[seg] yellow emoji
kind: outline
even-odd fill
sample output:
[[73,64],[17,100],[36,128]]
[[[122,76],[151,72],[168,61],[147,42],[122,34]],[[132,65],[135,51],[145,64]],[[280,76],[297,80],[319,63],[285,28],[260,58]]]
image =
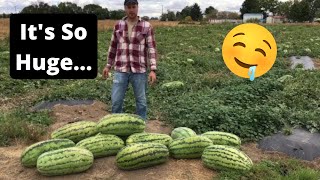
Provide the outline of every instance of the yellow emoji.
[[257,24],[249,23],[245,23],[237,26],[230,31],[225,38],[223,43],[222,50],[222,55],[225,63],[228,68],[236,75],[244,78],[248,78],[252,81],[257,77],[261,76],[267,72],[271,69],[276,59],[277,53],[277,49],[276,42],[272,34],[265,28]]

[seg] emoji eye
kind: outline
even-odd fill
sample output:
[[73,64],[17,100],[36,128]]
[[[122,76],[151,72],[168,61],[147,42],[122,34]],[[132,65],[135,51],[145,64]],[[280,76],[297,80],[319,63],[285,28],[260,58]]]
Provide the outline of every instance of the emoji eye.
[[259,48],[258,48],[254,50],[261,53],[265,56],[266,58],[266,54],[265,51]]
[[246,47],[246,45],[244,43],[238,42],[233,45],[234,47],[237,46],[241,46]]

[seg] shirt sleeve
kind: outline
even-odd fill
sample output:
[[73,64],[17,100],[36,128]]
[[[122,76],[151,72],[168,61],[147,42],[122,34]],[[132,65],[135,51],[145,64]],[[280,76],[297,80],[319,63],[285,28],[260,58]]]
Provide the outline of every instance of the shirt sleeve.
[[117,39],[116,33],[115,29],[116,31],[116,26],[114,26],[110,44],[108,52],[108,58],[106,66],[107,67],[110,69],[112,66],[114,62],[116,57],[117,45],[118,44]]
[[150,63],[150,69],[153,70],[157,70],[157,56],[156,43],[155,39],[154,30],[152,26],[150,26],[147,36],[147,44],[149,57]]

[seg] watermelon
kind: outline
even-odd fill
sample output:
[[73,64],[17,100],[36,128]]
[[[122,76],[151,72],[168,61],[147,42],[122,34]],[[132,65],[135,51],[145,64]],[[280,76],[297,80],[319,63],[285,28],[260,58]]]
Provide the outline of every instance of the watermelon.
[[60,149],[56,150],[47,152],[40,155],[37,161],[37,169],[42,175],[49,176],[65,175],[68,174],[79,173],[85,171],[90,168],[93,164],[94,158],[93,154],[88,150],[81,148],[75,147],[72,147],[68,148]]
[[177,159],[183,159],[200,158],[205,148],[211,145],[213,145],[211,140],[209,138],[201,136],[190,136],[192,137],[180,138],[176,139],[171,142],[168,148],[169,148],[170,154],[173,157]]
[[111,134],[119,136],[128,136],[135,133],[139,133],[144,132],[145,126],[145,122],[140,116],[133,114],[124,113],[120,113],[118,114],[114,114],[108,115],[102,118],[99,122],[97,126],[98,131],[104,134]]
[[80,122],[75,122],[70,124],[66,124],[66,125],[59,128],[53,132],[52,131],[51,138],[56,139],[56,138],[61,139],[61,138],[65,139],[69,139],[75,142],[76,143],[84,139],[97,134],[97,127],[96,129],[97,123],[89,121],[78,121]]
[[175,128],[171,133],[171,137],[174,139],[187,137],[196,136],[197,134],[191,129],[187,127],[177,127],[179,128]]
[[216,131],[208,131],[210,132],[203,133],[202,136],[204,136],[208,138],[212,141],[214,145],[226,145],[233,146],[239,148],[240,148],[241,143],[241,139],[237,136],[231,133],[222,132]]
[[31,145],[28,147],[22,152],[20,160],[23,166],[28,167],[36,167],[38,157],[42,154],[46,152],[63,148],[71,147],[75,146],[75,143],[72,141],[68,139],[51,139],[53,140],[48,140],[39,142]]
[[173,89],[171,90],[175,89],[178,89],[184,87],[184,83],[180,81],[172,81],[174,82],[170,82],[163,84],[162,84],[161,88],[164,89]]
[[80,141],[75,145],[78,147],[84,148],[92,152],[95,158],[104,157],[109,156],[116,155],[120,149],[124,147],[125,145],[124,141],[118,137],[114,135],[100,134],[98,134],[98,135],[90,137]]
[[165,145],[168,146],[172,140],[172,139],[169,135],[165,134],[155,133],[137,133],[133,134],[127,138],[126,142],[127,146],[129,144],[137,143],[142,142],[140,143],[151,142],[160,143]]
[[251,159],[244,153],[235,147],[223,145],[211,145],[213,146],[208,146],[204,151],[202,157],[202,161],[205,166],[211,169],[220,170],[228,170],[232,169],[237,170],[248,170],[252,168],[253,164]]
[[116,157],[116,163],[119,168],[125,170],[131,170],[154,166],[157,165],[164,163],[168,160],[169,154],[168,148],[164,145],[159,143],[134,143],[136,144],[132,144],[128,145],[120,150]]

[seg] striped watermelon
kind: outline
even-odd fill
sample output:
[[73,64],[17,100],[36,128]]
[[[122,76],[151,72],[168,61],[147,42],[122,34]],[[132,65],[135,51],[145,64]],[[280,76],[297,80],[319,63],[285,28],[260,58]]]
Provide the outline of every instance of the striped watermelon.
[[85,171],[90,168],[93,164],[94,158],[93,154],[88,150],[81,148],[76,147],[73,147],[69,148],[65,148],[47,152],[40,155],[37,161],[37,169],[42,175],[49,176],[63,175],[77,173]]
[[128,145],[120,150],[116,157],[116,162],[117,166],[121,169],[128,170],[138,169],[142,168],[149,167],[164,163],[168,160],[169,154],[169,152],[166,146],[162,144],[158,143],[134,143],[136,144],[132,144]]
[[28,147],[22,152],[20,160],[21,160],[22,165],[23,165],[26,167],[34,167],[36,166],[38,157],[42,154],[46,152],[58,149],[64,148],[71,147],[75,146],[75,143],[72,141],[68,139],[54,139],[52,140],[42,141],[34,144]]
[[171,137],[174,139],[182,138],[187,137],[196,136],[197,134],[191,129],[187,127],[177,127],[179,128],[175,128],[171,133]]
[[252,160],[244,153],[235,147],[223,145],[214,145],[207,147],[204,151],[202,156],[202,160],[205,166],[212,169],[221,170],[231,169],[240,170],[249,170],[253,165]]
[[122,113],[120,114],[114,114],[108,115],[102,118],[99,122],[97,126],[98,131],[104,134],[111,134],[121,136],[128,136],[132,134],[137,133],[144,132],[145,126],[145,121],[137,115],[133,114]]
[[193,136],[189,137],[176,139],[171,142],[169,146],[170,155],[175,158],[180,159],[199,158],[200,158],[205,148],[211,145],[212,145],[212,141],[209,139],[205,137],[201,136]]
[[118,137],[114,135],[98,134],[98,135],[87,138],[78,142],[76,146],[84,148],[92,152],[95,158],[116,155],[120,149],[124,147],[125,145],[123,140]]
[[216,131],[208,131],[210,132],[203,133],[202,136],[204,136],[208,138],[212,141],[214,145],[226,145],[233,146],[239,148],[240,148],[241,142],[240,138],[237,136],[231,133],[222,132]]
[[80,121],[75,123],[67,124],[59,128],[53,132],[52,131],[51,138],[55,139],[58,138],[70,139],[76,143],[84,139],[97,134],[97,128],[96,130],[97,123],[89,121]]
[[141,143],[149,142],[160,143],[165,145],[168,146],[172,140],[172,139],[169,135],[165,134],[155,133],[137,133],[133,134],[127,138],[126,143],[127,145],[130,144],[142,142]]

